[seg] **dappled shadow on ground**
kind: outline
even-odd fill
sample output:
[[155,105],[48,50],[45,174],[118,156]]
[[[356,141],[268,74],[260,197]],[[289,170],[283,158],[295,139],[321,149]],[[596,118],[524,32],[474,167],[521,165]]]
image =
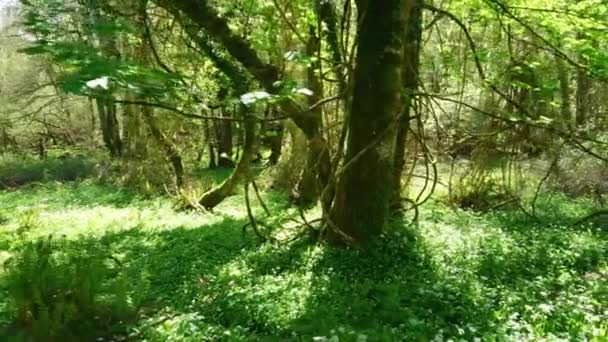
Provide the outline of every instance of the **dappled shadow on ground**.
[[[106,246],[109,254],[118,260],[129,275],[138,307],[138,320],[128,326],[134,340],[234,340],[301,341],[315,337],[338,338],[342,341],[430,340],[436,337],[500,339],[506,336],[521,337],[519,331],[534,331],[534,336],[584,334],[594,323],[583,326],[579,323],[597,314],[600,303],[599,281],[587,281],[586,273],[596,272],[606,258],[606,243],[594,233],[535,226],[514,215],[488,215],[478,227],[469,227],[468,231],[458,225],[467,244],[453,251],[442,250],[432,245],[428,231],[395,221],[391,230],[366,252],[312,243],[304,238],[288,244],[258,244],[251,232],[243,233],[244,220],[217,213],[207,224],[196,227],[169,226],[156,229],[144,226],[109,233],[92,239]],[[268,198],[272,208],[280,208],[282,201]],[[551,306],[540,311],[535,307],[543,305]],[[450,241],[449,231],[442,235]]]
[[242,232],[241,228],[246,221],[225,217],[215,223],[195,228],[184,228],[180,227],[153,232],[136,228],[114,234],[105,235],[101,241],[110,245],[113,252],[120,256],[126,266],[136,274],[147,274],[149,286],[147,300],[158,302],[177,307],[184,308],[190,304],[195,293],[208,279],[214,277],[220,267],[248,250],[254,249],[257,245],[256,240],[251,236]]
[[497,234],[488,236],[480,246],[481,259],[477,266],[485,279],[509,283],[521,280],[530,280],[565,271],[581,274],[598,271],[598,268],[605,265],[608,254],[608,241],[606,233],[606,227],[599,224],[573,224],[589,213],[589,209],[566,201],[545,199],[537,204],[536,218],[520,211],[497,212],[486,215],[486,219],[494,227],[498,227]]
[[365,337],[369,340],[430,340],[443,330],[446,335],[456,336],[467,327],[487,325],[489,313],[473,285],[441,270],[418,242],[420,237],[402,227],[401,231],[389,234],[367,251],[310,245],[302,241],[264,253],[251,253],[243,258],[241,268],[249,279],[229,274],[221,274],[218,282],[243,287],[239,289],[218,286],[212,305],[219,306],[220,323],[226,328],[240,331],[250,340],[308,340],[314,337],[339,337],[341,341],[354,341]]
[[[116,261],[131,280],[129,287],[136,306],[139,319],[144,320],[149,316],[157,315],[161,312],[171,312],[183,313],[188,312],[193,299],[208,279],[213,279],[223,266],[246,251],[256,248],[257,243],[253,237],[241,233],[241,228],[246,222],[227,217],[223,217],[210,224],[196,228],[185,228],[177,227],[154,231],[137,227],[115,233],[109,233],[100,237],[86,236],[65,241],[84,246],[94,244],[107,251],[108,259]],[[94,340],[101,335],[80,336],[75,340]],[[111,330],[119,331],[122,339],[128,335],[124,333],[126,327],[116,327]],[[99,331],[90,331],[91,334],[99,334]],[[14,327],[7,332],[15,333]],[[141,336],[134,335],[134,339],[138,340]],[[69,340],[74,340],[72,335]]]

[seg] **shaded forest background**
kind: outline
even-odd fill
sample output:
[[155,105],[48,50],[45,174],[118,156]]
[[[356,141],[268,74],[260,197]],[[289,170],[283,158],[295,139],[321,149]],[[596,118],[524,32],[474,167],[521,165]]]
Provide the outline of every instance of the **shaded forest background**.
[[[548,0],[529,2],[514,0],[391,1],[277,0],[202,1],[24,0],[0,2],[0,248],[10,300],[0,306],[7,333],[42,340],[91,333],[128,339],[257,340],[340,336],[344,340],[442,339],[451,337],[519,340],[545,337],[599,340],[606,335],[606,228],[608,224],[608,5],[596,0]],[[82,316],[94,316],[81,331],[71,326]],[[48,218],[76,208],[81,210],[54,221]],[[99,217],[80,226],[77,217]],[[122,220],[125,226],[114,232],[113,224]],[[36,281],[27,280],[51,265]],[[289,293],[289,281],[300,293]]]

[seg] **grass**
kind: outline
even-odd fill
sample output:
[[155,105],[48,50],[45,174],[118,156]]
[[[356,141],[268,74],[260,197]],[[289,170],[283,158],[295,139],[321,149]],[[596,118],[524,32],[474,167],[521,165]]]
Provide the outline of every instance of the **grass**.
[[[589,202],[559,196],[542,198],[538,205],[539,223],[518,212],[477,213],[451,210],[439,202],[432,202],[422,210],[421,222],[415,227],[396,217],[389,231],[367,252],[349,249],[338,249],[322,244],[312,245],[303,239],[287,244],[259,244],[251,232],[243,232],[242,228],[247,221],[240,196],[230,198],[209,214],[177,213],[167,198],[143,198],[126,190],[82,180],[78,182],[33,184],[0,192],[0,259],[10,258],[24,245],[50,234],[64,236],[68,243],[97,244],[120,263],[131,282],[130,292],[137,310],[137,319],[123,323],[117,334],[126,339],[141,341],[323,341],[470,340],[511,341],[534,340],[581,340],[604,341],[608,338],[607,241],[604,229],[590,226],[573,227],[569,224],[588,211]],[[294,215],[281,194],[265,193],[265,197],[278,221]],[[5,288],[0,285],[0,326],[9,326],[14,317]],[[0,270],[0,284],[7,274]],[[78,340],[93,340],[94,336],[82,337]]]

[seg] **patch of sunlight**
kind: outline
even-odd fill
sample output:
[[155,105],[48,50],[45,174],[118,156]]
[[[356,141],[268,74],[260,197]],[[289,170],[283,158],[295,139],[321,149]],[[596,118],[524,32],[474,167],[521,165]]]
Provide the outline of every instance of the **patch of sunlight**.
[[[247,217],[245,205],[243,201],[243,196],[237,195],[226,198],[220,205],[218,205],[215,211],[219,212],[228,217],[235,219],[242,219]],[[252,200],[253,204],[253,208],[258,215],[258,203]]]
[[422,231],[425,241],[433,250],[438,252],[435,256],[438,260],[440,265],[446,262],[451,263],[460,260],[463,262],[475,262],[479,257],[479,252],[488,241],[492,241],[494,245],[499,245],[505,249],[515,245],[516,241],[508,234],[498,227],[491,226],[485,222],[475,222],[474,226],[470,226],[466,228],[456,224],[439,222],[426,225]]
[[[151,208],[118,208],[111,206],[92,206],[90,207],[70,207],[60,210],[44,211],[40,207],[36,207],[36,224],[30,232],[32,237],[41,236],[50,234],[71,237],[82,235],[100,236],[109,232],[116,232],[138,228],[149,231],[160,231],[178,228],[192,229],[221,222],[222,217],[215,215],[197,215],[188,213],[176,212],[169,207]],[[8,227],[9,231],[18,229],[23,223],[23,219],[11,221]]]
[[4,263],[11,257],[11,253],[7,251],[0,251],[0,274],[2,274],[4,269]]
[[[316,261],[320,260],[325,250],[322,246],[316,246],[306,251],[306,266],[287,270],[282,270],[278,268],[267,268],[265,264],[260,265],[256,262],[257,258],[281,258],[271,254],[271,250],[263,248],[252,252],[223,266],[218,273],[218,280],[225,284],[231,284],[226,289],[225,297],[238,302],[251,310],[251,315],[258,319],[270,322],[275,325],[285,325],[302,317],[307,311],[311,298],[329,282],[326,276],[320,275],[312,269]],[[280,263],[285,262],[280,260],[274,260]]]

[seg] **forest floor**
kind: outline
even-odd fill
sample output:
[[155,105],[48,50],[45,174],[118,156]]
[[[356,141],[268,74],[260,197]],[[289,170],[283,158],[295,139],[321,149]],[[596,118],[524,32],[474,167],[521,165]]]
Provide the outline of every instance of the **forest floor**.
[[[422,208],[418,226],[409,225],[406,219],[395,219],[389,232],[368,252],[337,248],[300,239],[289,243],[259,243],[251,231],[242,232],[248,220],[241,196],[231,197],[212,213],[202,214],[175,211],[170,199],[165,197],[143,198],[130,191],[84,179],[74,182],[42,181],[0,191],[0,265],[14,256],[26,245],[51,234],[67,245],[72,244],[78,249],[95,244],[114,259],[128,278],[128,291],[136,313],[131,319],[115,323],[114,340],[181,341],[316,341],[493,340],[582,340],[605,341],[608,337],[608,241],[605,228],[588,226],[572,226],[572,222],[586,213],[590,206],[587,199],[573,200],[561,195],[540,198],[536,221],[517,210],[482,213],[450,209],[440,201],[432,201]],[[10,327],[3,334],[18,333],[14,324],[19,296],[9,292],[8,282],[14,269],[0,267],[0,326]],[[287,218],[298,216],[281,193],[264,193],[263,197],[277,217],[268,223],[287,222]],[[256,208],[256,215],[263,218],[263,210]]]

